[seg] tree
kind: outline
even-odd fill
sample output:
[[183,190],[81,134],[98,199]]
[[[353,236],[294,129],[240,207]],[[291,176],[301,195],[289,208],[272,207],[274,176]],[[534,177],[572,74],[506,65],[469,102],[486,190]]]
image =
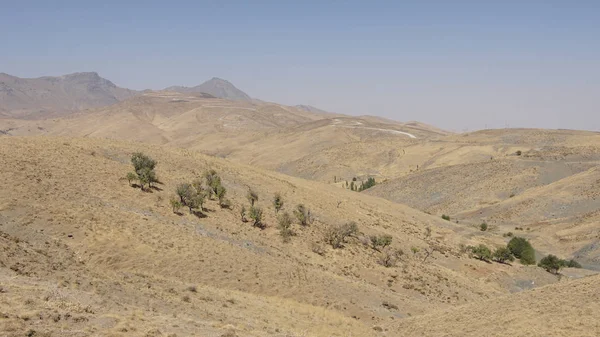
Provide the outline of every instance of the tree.
[[250,187],[247,194],[247,196],[246,196],[252,207],[254,206],[255,202],[257,202],[259,198],[257,193],[253,190]]
[[283,208],[284,202],[282,196],[279,194],[281,193],[275,193],[273,200],[273,204],[276,214]]
[[388,235],[382,235],[378,236],[371,236],[370,239],[372,246],[372,248],[379,251],[384,249],[392,243],[392,236]]
[[229,201],[225,198],[227,190],[226,189],[223,185],[219,184],[220,185],[216,186],[215,190],[213,191],[216,196],[217,197],[219,202],[219,207],[224,208],[228,207],[229,203]]
[[212,198],[212,196],[218,196],[217,194],[219,187],[222,187],[222,182],[220,177],[217,172],[213,169],[204,172],[204,176],[209,192],[209,197]]
[[179,198],[182,205],[189,208],[190,213],[193,213],[193,209],[198,209],[202,210],[204,202],[206,195],[203,191],[199,191],[192,185],[187,183],[183,183],[178,185],[176,189],[176,193]]
[[483,244],[478,245],[480,246],[470,248],[474,257],[478,259],[486,262],[490,260],[492,256],[491,252],[489,248]]
[[480,225],[480,230],[483,231],[487,231],[488,227],[487,222],[486,224],[485,222]]
[[[152,183],[158,182],[155,171],[154,170],[156,166],[156,161],[140,152],[132,153],[131,161],[135,171],[136,179],[139,181],[141,189],[144,190],[145,184],[152,188]],[[129,174],[128,177],[129,180]]]
[[440,216],[442,217],[442,219],[449,221],[451,220],[449,219],[451,219],[449,215],[442,214],[444,215]]
[[516,258],[518,258],[521,263],[525,265],[531,265],[536,263],[535,252],[534,248],[531,245],[527,239],[520,237],[513,237],[508,243],[507,247]]
[[494,252],[492,256],[492,259],[497,262],[502,263],[510,262],[514,261],[514,257],[510,250],[506,247],[498,247]]
[[292,230],[291,231],[292,219],[288,212],[283,212],[278,218],[278,225],[280,232],[280,234],[284,242],[289,242],[291,238],[294,234]]
[[359,187],[359,191],[363,191],[367,189],[376,185],[376,183],[375,178],[371,177],[369,177],[365,183],[362,183],[360,189]]
[[572,259],[570,260],[566,260],[564,261],[565,267],[574,268],[582,268],[581,264],[576,261]]
[[352,221],[348,223],[330,228],[326,231],[325,236],[325,241],[329,244],[334,248],[342,248],[345,241],[347,237],[358,234],[358,227],[356,223]]
[[262,220],[263,212],[261,208],[252,206],[249,210],[249,216],[253,221],[253,226],[256,227],[263,229],[266,227],[262,222]]
[[355,185],[354,181],[351,181],[350,185],[350,189],[353,191],[355,191]]
[[312,223],[313,220],[311,214],[310,210],[307,208],[302,204],[298,204],[295,209],[294,212],[295,217],[297,218],[299,222],[302,226],[306,226]]
[[137,176],[136,174],[132,172],[128,172],[126,176],[126,178],[128,181],[129,185],[131,185],[132,181],[133,181],[137,180]]
[[551,254],[541,259],[538,265],[538,266],[543,268],[547,271],[554,274],[558,274],[561,268],[565,265],[565,261],[560,259],[554,255]]

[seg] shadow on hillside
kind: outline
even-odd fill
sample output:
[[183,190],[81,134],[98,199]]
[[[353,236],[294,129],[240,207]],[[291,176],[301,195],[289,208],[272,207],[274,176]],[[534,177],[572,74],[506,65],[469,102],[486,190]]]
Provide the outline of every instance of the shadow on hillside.
[[205,218],[208,216],[200,211],[193,211],[192,214],[199,218]]

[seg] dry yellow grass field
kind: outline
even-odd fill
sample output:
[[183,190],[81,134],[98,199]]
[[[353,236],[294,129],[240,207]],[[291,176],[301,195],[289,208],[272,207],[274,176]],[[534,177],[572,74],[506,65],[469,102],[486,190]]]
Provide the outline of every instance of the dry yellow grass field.
[[[2,235],[1,270],[3,335],[18,336],[27,333],[68,336],[107,335],[115,336],[146,335],[216,335],[261,336],[265,335],[354,336],[384,335],[403,336],[395,327],[407,317],[425,314],[434,308],[450,308],[558,281],[556,277],[536,267],[492,264],[470,259],[459,251],[458,244],[476,244],[467,234],[478,232],[390,201],[324,184],[230,162],[188,150],[137,143],[94,139],[39,137],[1,137],[0,142],[1,167],[0,230]],[[209,167],[220,172],[233,204],[232,209],[221,209],[215,201],[209,201],[203,218],[184,212],[177,216],[168,204],[177,183],[193,180]],[[309,227],[292,226],[296,234],[288,244],[281,240],[270,198],[276,190],[284,196],[287,211],[300,202],[308,206],[317,218]],[[139,150],[158,160],[157,172],[162,183],[151,194],[132,187],[123,178],[130,169],[129,156]],[[377,263],[380,254],[361,242],[364,235],[387,234],[393,236],[393,247],[405,251],[396,267],[386,268]],[[240,220],[239,211],[249,185],[259,193],[259,205],[264,208],[268,227],[262,231]],[[328,227],[355,220],[362,234],[348,240],[343,249],[332,249],[322,239]],[[424,262],[425,252],[434,246],[439,248]],[[323,256],[312,252],[315,244],[324,249]]]

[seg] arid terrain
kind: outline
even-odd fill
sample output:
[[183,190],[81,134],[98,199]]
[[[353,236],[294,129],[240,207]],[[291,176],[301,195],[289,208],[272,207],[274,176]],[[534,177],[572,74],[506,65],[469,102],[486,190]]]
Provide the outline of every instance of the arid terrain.
[[[10,336],[576,336],[599,336],[600,256],[600,133],[568,130],[508,129],[455,134],[418,122],[399,122],[371,116],[349,116],[300,105],[288,106],[253,99],[227,81],[214,79],[194,88],[171,87],[164,91],[147,91],[101,104],[69,110],[55,104],[53,112],[33,114],[39,102],[13,107],[0,100],[0,214],[0,334]],[[537,266],[473,258],[467,247],[484,244],[493,249],[504,246],[514,235],[528,239],[536,250],[537,261],[548,254],[578,261],[583,268],[562,268],[557,276]],[[211,168],[220,175],[229,205],[222,206],[214,197],[197,210],[173,209],[170,202],[180,184],[200,179]],[[139,151],[156,160],[157,183],[144,191],[125,177],[133,170],[131,156]],[[286,240],[278,224],[283,211],[293,215],[300,203],[310,210],[313,221],[302,226],[295,217]],[[264,229],[242,219],[241,210],[252,208],[246,194],[255,190],[263,216]],[[357,227],[337,248],[328,240],[333,230],[354,222]],[[377,184],[359,193],[349,186],[363,184],[373,177]],[[276,192],[284,199],[283,210],[277,213],[272,202]],[[377,247],[370,238],[390,238],[388,244]]]

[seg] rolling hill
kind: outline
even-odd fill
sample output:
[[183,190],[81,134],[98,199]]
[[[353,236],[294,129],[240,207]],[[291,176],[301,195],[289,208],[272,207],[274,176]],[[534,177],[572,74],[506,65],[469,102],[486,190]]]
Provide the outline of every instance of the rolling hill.
[[183,93],[206,93],[218,98],[239,101],[252,101],[252,98],[229,82],[229,81],[215,77],[199,85],[194,87],[172,86],[163,90],[168,91],[173,91]]

